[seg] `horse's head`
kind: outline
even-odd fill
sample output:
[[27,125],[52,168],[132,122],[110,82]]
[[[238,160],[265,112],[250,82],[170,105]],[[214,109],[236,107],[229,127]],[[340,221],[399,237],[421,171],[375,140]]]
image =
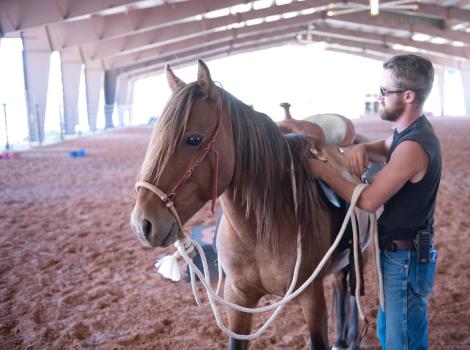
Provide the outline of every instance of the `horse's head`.
[[198,78],[196,82],[186,84],[176,76],[167,65],[166,73],[169,85],[173,92],[154,129],[139,176],[137,187],[137,200],[131,215],[131,227],[143,245],[156,247],[171,245],[178,237],[177,218],[169,211],[172,202],[182,224],[201,208],[206,202],[219,196],[230,184],[234,169],[234,148],[230,121],[225,112],[220,88],[216,87],[204,62],[198,60]]

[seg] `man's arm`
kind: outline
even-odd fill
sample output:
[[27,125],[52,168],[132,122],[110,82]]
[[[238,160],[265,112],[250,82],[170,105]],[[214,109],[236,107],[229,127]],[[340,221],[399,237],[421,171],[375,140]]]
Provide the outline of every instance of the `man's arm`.
[[[371,213],[374,212],[399,190],[408,180],[418,180],[423,177],[426,171],[429,161],[428,157],[423,148],[418,143],[411,141],[404,141],[396,148],[387,164],[376,176],[373,183],[363,191],[357,204],[360,208]],[[313,177],[321,179],[331,186],[336,193],[346,201],[350,201],[352,196],[353,191],[357,184],[343,178],[337,170],[325,163],[314,159],[309,161],[309,169]]]
[[346,165],[350,173],[354,174],[359,177],[362,175],[367,168],[370,161],[378,163],[385,163],[386,157],[390,150],[390,147],[393,135],[388,138],[370,142],[366,143],[362,143],[355,146],[346,154]]
[[369,160],[373,162],[381,163],[385,162],[386,158],[390,151],[391,143],[393,139],[393,134],[386,139],[383,139],[366,143],[365,142],[365,146]]

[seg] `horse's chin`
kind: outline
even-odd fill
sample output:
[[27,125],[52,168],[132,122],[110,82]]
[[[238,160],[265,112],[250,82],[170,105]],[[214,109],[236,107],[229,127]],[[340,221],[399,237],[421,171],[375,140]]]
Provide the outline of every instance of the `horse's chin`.
[[159,246],[163,247],[167,247],[171,245],[176,242],[177,238],[178,238],[177,234],[178,230],[176,226],[177,225],[173,225],[166,237],[161,241],[160,245],[151,245],[154,247]]

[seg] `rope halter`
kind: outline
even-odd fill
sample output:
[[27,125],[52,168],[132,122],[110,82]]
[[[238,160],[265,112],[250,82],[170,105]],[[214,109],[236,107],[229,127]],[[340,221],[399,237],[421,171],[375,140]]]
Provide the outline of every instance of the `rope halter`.
[[187,170],[184,175],[180,177],[171,191],[167,194],[155,185],[145,181],[139,181],[134,185],[137,192],[142,187],[149,190],[159,197],[161,201],[165,204],[174,218],[178,228],[178,238],[174,245],[178,249],[173,255],[167,256],[160,260],[155,265],[160,273],[165,277],[176,281],[180,281],[180,275],[177,260],[183,256],[182,249],[191,259],[196,255],[195,251],[191,238],[184,233],[183,226],[177,211],[174,205],[175,197],[178,192],[188,181],[193,174],[196,168],[205,160],[209,153],[214,153],[213,164],[213,176],[211,204],[211,211],[214,212],[217,195],[219,168],[219,155],[214,143],[220,130],[221,120],[221,116],[220,107],[217,110],[217,123],[213,133],[207,144],[199,153],[191,165]]

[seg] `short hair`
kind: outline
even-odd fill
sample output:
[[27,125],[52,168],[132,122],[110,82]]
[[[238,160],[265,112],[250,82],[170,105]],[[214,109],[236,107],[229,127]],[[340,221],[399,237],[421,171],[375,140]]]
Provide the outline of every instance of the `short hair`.
[[393,76],[396,80],[397,86],[395,88],[402,90],[411,90],[415,92],[418,104],[422,105],[428,96],[432,88],[434,79],[434,69],[432,63],[427,59],[418,55],[408,54],[403,55],[398,55],[388,58],[383,64],[383,68],[392,71]]

